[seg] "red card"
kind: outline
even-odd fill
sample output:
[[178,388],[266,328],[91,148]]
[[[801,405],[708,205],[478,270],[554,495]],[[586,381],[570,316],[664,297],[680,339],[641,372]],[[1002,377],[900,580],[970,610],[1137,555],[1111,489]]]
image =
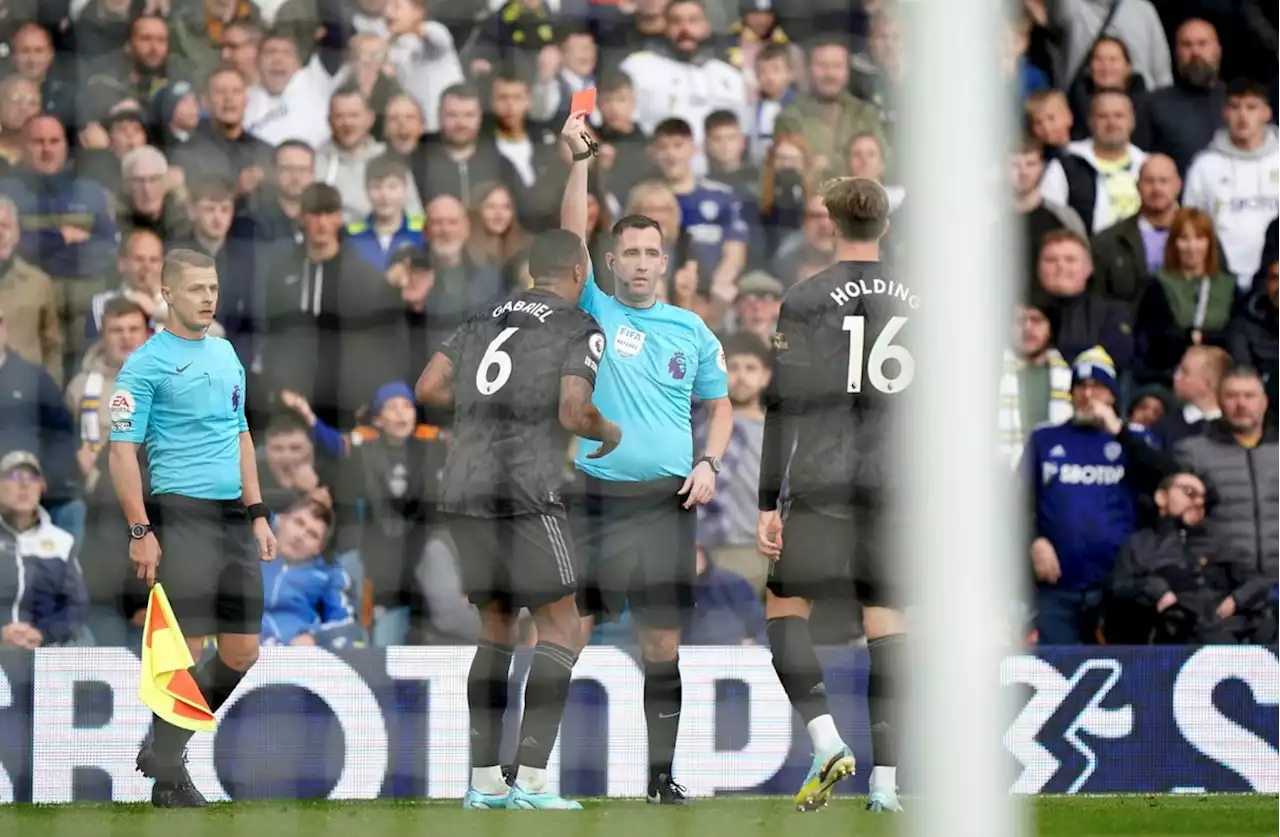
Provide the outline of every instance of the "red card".
[[594,112],[596,103],[596,88],[592,87],[580,91],[574,94],[571,101],[570,112],[573,113],[584,112],[589,115]]

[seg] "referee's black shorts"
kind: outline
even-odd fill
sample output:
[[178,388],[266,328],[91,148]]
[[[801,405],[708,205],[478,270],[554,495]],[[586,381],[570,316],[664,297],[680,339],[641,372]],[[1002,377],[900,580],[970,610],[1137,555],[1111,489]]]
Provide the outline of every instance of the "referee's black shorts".
[[238,500],[225,501],[190,498],[172,494],[152,495],[147,505],[149,518],[162,552],[157,572],[183,633],[187,638],[216,635],[222,633],[259,635],[262,629],[263,593],[261,563],[247,508]]
[[681,477],[642,482],[607,482],[584,476],[568,496],[570,525],[582,569],[578,597],[579,612],[603,622],[617,620],[627,605],[638,626],[659,629],[681,628],[694,607],[694,589],[696,581],[696,508],[683,509],[684,497],[677,494],[684,481]]
[[899,570],[901,562],[896,559],[889,513],[885,507],[857,504],[836,508],[810,504],[801,497],[788,502],[783,515],[783,547],[781,557],[771,565],[766,588],[776,596],[813,600],[854,598],[865,607],[902,608],[904,604]]

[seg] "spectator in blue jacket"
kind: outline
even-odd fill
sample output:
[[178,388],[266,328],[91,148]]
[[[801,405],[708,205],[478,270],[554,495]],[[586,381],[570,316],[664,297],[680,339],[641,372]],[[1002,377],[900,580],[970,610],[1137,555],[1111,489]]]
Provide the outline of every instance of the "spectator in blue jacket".
[[44,464],[46,473],[45,504],[55,522],[78,537],[83,527],[84,507],[80,495],[80,471],[76,459],[78,435],[58,385],[46,369],[7,349],[6,311],[0,310],[0,456],[15,450],[30,451]]
[[87,594],[74,552],[75,542],[71,534],[53,524],[48,514],[39,504],[45,485],[39,459],[28,451],[13,451],[0,458],[0,634],[0,644],[32,649],[68,643],[83,637],[81,630],[87,610]]
[[405,212],[408,197],[409,171],[401,156],[394,154],[384,154],[369,161],[365,168],[365,186],[372,212],[366,219],[351,222],[347,228],[350,244],[361,258],[380,270],[386,269],[390,255],[406,246],[425,247],[423,233],[424,219],[421,214],[410,215]]
[[1022,470],[1033,503],[1031,561],[1036,583],[1036,625],[1041,645],[1077,644],[1094,634],[1089,622],[1101,602],[1101,586],[1110,573],[1121,545],[1138,527],[1139,495],[1151,495],[1162,476],[1172,470],[1172,463],[1158,449],[1150,432],[1138,425],[1125,425],[1115,412],[1118,388],[1114,363],[1101,346],[1083,352],[1074,362],[1071,394],[1075,417],[1065,424],[1042,426],[1034,431],[1023,455]]
[[697,580],[694,591],[696,605],[689,615],[682,635],[686,643],[692,645],[755,645],[763,637],[765,622],[764,607],[752,584],[738,573],[713,566],[703,549],[697,551]]
[[46,272],[59,287],[70,357],[78,357],[84,350],[84,318],[92,296],[101,289],[101,278],[111,270],[117,252],[117,230],[107,193],[98,183],[78,177],[73,167],[68,167],[68,144],[64,128],[56,118],[46,115],[33,117],[25,128],[23,165],[0,185],[0,193],[8,195],[18,208],[23,229],[18,251],[22,259]]
[[333,522],[333,511],[319,503],[304,500],[278,516],[276,528],[277,544],[277,560],[263,563],[264,614],[261,640],[263,644],[322,646],[332,648],[344,648],[363,639],[363,631],[356,618],[356,609],[349,598],[350,580],[341,568],[327,563],[322,553],[328,541]]

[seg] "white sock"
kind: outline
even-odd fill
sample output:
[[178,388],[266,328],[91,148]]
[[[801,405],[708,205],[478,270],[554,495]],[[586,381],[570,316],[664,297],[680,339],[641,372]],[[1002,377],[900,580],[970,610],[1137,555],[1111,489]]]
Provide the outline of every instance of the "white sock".
[[896,773],[896,767],[884,766],[877,765],[873,767],[869,782],[870,791],[884,791],[896,794],[897,790]]
[[828,714],[814,719],[807,724],[807,729],[809,733],[816,753],[820,755],[830,754],[844,747],[845,745],[836,728],[832,717]]
[[490,794],[506,794],[509,789],[506,783],[500,766],[492,766],[488,767],[473,767],[471,774],[471,785],[477,791]]
[[522,765],[517,770],[516,782],[522,790],[534,793],[539,793],[545,790],[547,778],[547,770],[543,768],[534,768]]

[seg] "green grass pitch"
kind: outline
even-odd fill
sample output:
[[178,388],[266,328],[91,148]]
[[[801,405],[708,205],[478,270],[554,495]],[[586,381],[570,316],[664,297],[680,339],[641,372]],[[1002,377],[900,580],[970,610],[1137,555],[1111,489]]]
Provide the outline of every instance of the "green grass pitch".
[[[456,802],[308,802],[288,801],[225,804],[198,811],[159,811],[143,805],[0,806],[0,835],[19,837],[435,837],[759,837],[877,837],[899,834],[906,818],[864,813],[860,798],[838,798],[821,813],[799,814],[783,799],[754,798],[699,800],[687,808],[656,808],[637,801],[610,800],[586,801],[584,812],[463,812]],[[1177,796],[1039,797],[1031,801],[1035,835],[1070,837],[1249,837],[1278,834],[1276,796]]]

